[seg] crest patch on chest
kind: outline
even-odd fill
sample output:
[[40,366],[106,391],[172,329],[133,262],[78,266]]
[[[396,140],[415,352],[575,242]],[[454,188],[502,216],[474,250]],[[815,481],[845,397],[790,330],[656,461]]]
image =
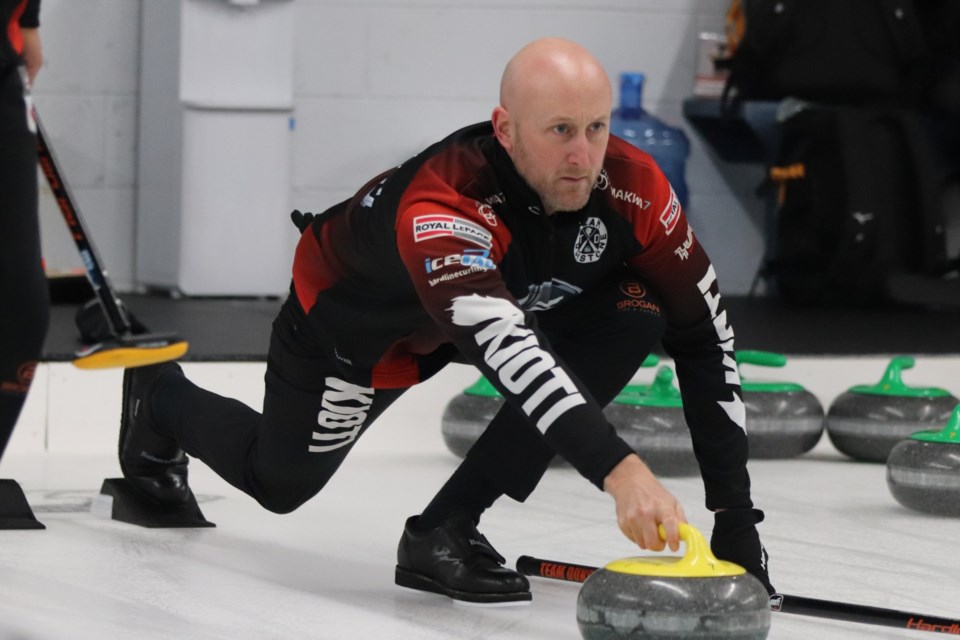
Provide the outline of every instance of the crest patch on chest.
[[606,226],[600,218],[592,216],[580,225],[573,252],[575,260],[579,263],[592,263],[598,261],[608,243],[608,234]]

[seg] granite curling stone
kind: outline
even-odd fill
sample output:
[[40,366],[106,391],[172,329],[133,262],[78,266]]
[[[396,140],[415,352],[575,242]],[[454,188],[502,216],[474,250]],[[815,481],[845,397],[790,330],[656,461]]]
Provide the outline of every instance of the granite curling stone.
[[[506,402],[503,397],[486,377],[481,376],[476,382],[449,401],[443,412],[441,420],[441,433],[445,444],[452,453],[462,458],[479,438],[495,415]],[[642,363],[641,367],[654,367],[659,361],[659,357],[650,353]],[[566,464],[559,456],[554,458],[553,464],[560,465]]]
[[504,398],[486,378],[482,376],[473,384],[449,401],[441,417],[441,432],[445,444],[452,453],[459,457],[464,457],[505,402]]
[[[462,459],[480,437],[496,414],[505,403],[505,399],[485,377],[481,376],[475,383],[453,398],[446,406],[441,419],[441,433],[445,444],[450,452]],[[567,462],[560,456],[554,456],[550,464],[555,467],[568,466]]]
[[874,462],[885,462],[896,444],[918,431],[941,428],[949,418],[953,409],[960,401],[944,389],[933,387],[913,387],[905,385],[902,380],[902,370],[914,367],[914,358],[900,355],[890,361],[881,380],[877,384],[855,386],[839,396],[832,404],[827,414],[825,429],[830,440],[838,451],[858,460]]
[[[780,459],[796,457],[811,450],[821,438],[824,430],[824,411],[819,399],[801,385],[789,382],[748,380],[741,378],[741,386],[746,415],[746,427],[749,443],[750,459]],[[770,367],[784,367],[787,361],[785,355],[762,351],[743,350],[735,352],[738,365],[747,364]]]
[[960,516],[960,405],[957,405],[942,431],[921,431],[900,442],[893,448],[887,461],[887,485],[894,498],[902,505],[915,511],[942,516]]
[[[716,559],[700,532],[690,525],[680,524],[680,536],[686,547],[683,557],[648,556],[617,560],[591,574],[580,589],[577,604],[577,623],[584,640],[759,640],[767,637],[770,625],[769,595],[760,581],[736,564]],[[659,533],[666,538],[662,525]]]
[[656,475],[671,476],[691,476],[699,473],[699,466],[693,451],[692,439],[684,416],[680,391],[673,385],[674,373],[667,365],[659,368],[652,383],[648,385],[629,385],[604,409],[604,413],[619,435],[639,456]]

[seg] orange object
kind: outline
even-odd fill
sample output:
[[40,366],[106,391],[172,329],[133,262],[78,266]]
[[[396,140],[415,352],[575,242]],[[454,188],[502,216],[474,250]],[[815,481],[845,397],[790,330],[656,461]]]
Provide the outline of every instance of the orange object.
[[805,165],[802,163],[795,163],[787,166],[775,166],[770,168],[770,179],[778,184],[778,204],[783,204],[785,199],[785,194],[786,184],[788,181],[801,179],[805,178]]
[[743,11],[741,0],[732,0],[725,17],[724,29],[727,37],[727,52],[729,56],[733,56],[737,48],[743,37],[746,25],[745,22],[745,15]]

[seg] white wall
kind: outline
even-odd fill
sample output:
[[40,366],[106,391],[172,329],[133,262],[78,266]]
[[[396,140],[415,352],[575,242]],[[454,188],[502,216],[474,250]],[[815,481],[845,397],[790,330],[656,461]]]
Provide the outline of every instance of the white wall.
[[[129,288],[132,284],[137,97],[140,2],[133,0],[41,0],[41,33],[46,61],[37,79],[34,93],[37,106],[82,214],[112,279],[118,287]],[[44,255],[49,268],[79,268],[81,264],[52,196],[41,175],[41,213]]]
[[[726,293],[746,292],[763,248],[756,210],[744,208],[680,113],[682,102],[691,92],[697,32],[720,30],[729,0],[294,0],[297,18],[295,67],[296,115],[291,186],[293,206],[318,211],[347,196],[372,175],[399,162],[457,127],[487,118],[496,100],[500,73],[507,59],[527,41],[550,34],[578,40],[596,54],[614,78],[622,71],[646,72],[645,107],[672,124],[684,126],[694,145],[688,168],[691,201],[688,213],[714,261]],[[122,290],[133,288],[134,203],[140,2],[176,0],[42,0],[41,21],[48,62],[36,86],[37,102],[85,217],[115,284]],[[42,200],[45,255],[50,266],[80,266],[51,199]]]

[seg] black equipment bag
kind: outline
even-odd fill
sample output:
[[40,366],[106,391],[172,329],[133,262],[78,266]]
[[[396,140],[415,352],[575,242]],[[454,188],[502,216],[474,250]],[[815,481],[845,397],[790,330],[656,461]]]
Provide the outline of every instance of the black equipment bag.
[[924,36],[926,52],[924,57],[916,66],[916,72],[912,75],[910,89],[917,97],[918,105],[954,120],[960,116],[960,3],[956,0],[914,0]]
[[798,303],[869,306],[897,299],[892,283],[908,275],[931,282],[926,299],[903,300],[912,303],[944,304],[937,296],[953,296],[957,291],[940,288],[940,278],[951,266],[947,258],[944,219],[940,205],[938,169],[930,137],[915,114],[903,110],[810,106],[782,122],[778,164],[770,169],[771,181],[779,186],[779,205],[772,259],[767,262],[767,275],[772,276],[776,290],[784,299]]
[[848,104],[898,104],[907,100],[906,76],[911,72],[911,66],[923,56],[925,49],[922,27],[912,0],[738,0],[743,32],[734,36],[736,41],[723,98],[726,112],[742,100],[771,100],[790,96],[810,100]]

